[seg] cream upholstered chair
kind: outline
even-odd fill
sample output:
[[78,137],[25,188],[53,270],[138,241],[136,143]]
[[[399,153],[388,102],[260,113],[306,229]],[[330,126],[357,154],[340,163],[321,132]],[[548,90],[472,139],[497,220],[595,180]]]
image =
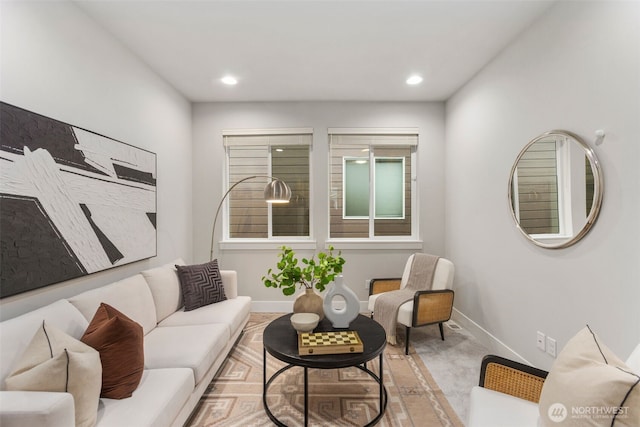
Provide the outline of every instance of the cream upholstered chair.
[[[410,333],[411,328],[438,323],[442,340],[444,340],[443,323],[450,319],[453,306],[454,294],[452,288],[454,273],[454,265],[449,259],[439,258],[434,274],[431,290],[417,291],[414,296],[413,300],[407,302],[400,306],[398,313],[397,322],[406,327],[405,354],[408,354]],[[372,279],[370,283],[368,307],[373,318],[375,302],[380,293],[404,288],[407,284],[414,256],[410,255],[401,278]]]

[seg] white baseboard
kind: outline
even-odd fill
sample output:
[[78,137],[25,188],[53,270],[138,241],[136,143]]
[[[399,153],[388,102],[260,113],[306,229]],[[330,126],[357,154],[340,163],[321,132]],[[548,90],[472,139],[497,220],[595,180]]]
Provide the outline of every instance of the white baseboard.
[[251,311],[256,312],[264,312],[283,313],[287,313],[292,312],[293,308],[293,300],[289,301],[258,301],[252,300]]
[[[256,312],[263,312],[286,313],[292,312],[293,308],[293,299],[290,301],[252,301],[251,311]],[[368,312],[368,301],[360,301],[360,312]],[[340,308],[344,307],[344,301],[335,301],[334,303],[336,308]]]
[[470,333],[484,346],[493,354],[494,354],[530,365],[532,364],[493,335],[454,307],[452,315],[452,320],[468,331]]

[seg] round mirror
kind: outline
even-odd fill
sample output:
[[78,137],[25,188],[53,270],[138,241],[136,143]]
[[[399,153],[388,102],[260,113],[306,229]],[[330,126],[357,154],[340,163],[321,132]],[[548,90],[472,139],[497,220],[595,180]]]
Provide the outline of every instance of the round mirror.
[[603,179],[600,165],[592,149],[578,136],[570,132],[562,130],[553,130],[537,137],[528,143],[519,154],[511,170],[508,193],[512,215],[520,231],[530,240],[537,245],[546,248],[558,249],[573,245],[587,233],[597,218],[601,206],[603,189]]

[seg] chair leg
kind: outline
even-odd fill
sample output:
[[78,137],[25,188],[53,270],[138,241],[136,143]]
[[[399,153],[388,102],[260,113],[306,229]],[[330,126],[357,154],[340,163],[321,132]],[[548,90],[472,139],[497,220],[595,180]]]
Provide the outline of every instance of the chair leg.
[[409,353],[409,348],[410,332],[411,328],[407,326],[406,329],[406,336],[405,351],[405,355],[408,355]]
[[439,327],[441,338],[444,342],[443,324],[442,322],[439,323]]

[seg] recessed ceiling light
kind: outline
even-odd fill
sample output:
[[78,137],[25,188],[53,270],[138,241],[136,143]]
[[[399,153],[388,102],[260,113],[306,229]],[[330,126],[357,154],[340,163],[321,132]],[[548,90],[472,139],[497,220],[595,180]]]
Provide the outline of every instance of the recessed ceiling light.
[[423,80],[423,78],[421,76],[417,75],[413,75],[408,78],[407,77],[406,83],[409,85],[416,85],[422,82]]
[[221,79],[222,83],[226,84],[227,85],[234,85],[238,83],[237,79],[235,77],[228,75]]

